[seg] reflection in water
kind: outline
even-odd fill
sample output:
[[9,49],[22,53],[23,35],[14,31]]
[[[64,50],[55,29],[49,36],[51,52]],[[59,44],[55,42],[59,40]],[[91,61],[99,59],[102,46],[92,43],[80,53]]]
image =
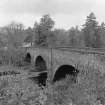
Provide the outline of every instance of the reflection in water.
[[42,72],[44,73],[40,73],[38,76],[34,77],[30,77],[29,79],[30,79],[36,83],[40,86],[46,86],[47,74],[47,72]]
[[27,53],[25,58],[24,61],[28,63],[31,63],[31,55],[28,53]]

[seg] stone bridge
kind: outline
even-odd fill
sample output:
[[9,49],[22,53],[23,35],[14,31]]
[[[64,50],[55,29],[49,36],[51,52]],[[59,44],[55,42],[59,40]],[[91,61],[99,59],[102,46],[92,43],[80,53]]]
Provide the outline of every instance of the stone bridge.
[[35,47],[31,47],[26,49],[27,53],[26,58],[27,58],[29,62],[33,62],[35,66],[40,68],[41,66],[41,70],[44,71],[48,71],[48,79],[49,77],[51,81],[56,81],[58,78],[59,77],[65,76],[66,73],[72,74],[73,75],[77,75],[75,74],[80,71],[77,70],[77,65],[81,63],[82,64],[90,62],[88,61],[92,59],[96,60],[95,59],[95,55],[104,55],[104,51],[102,49],[102,51],[87,49],[88,48],[84,49],[67,48],[45,48],[37,47],[33,48]]

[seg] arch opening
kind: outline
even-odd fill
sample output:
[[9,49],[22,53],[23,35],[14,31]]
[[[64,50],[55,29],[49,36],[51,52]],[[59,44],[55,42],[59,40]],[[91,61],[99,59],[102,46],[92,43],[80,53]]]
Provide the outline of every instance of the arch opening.
[[38,56],[36,59],[35,63],[35,67],[36,71],[42,72],[40,71],[46,71],[47,69],[46,63],[44,59],[43,60],[42,56]]
[[77,78],[76,78],[78,73],[80,72],[74,67],[70,65],[62,65],[64,66],[60,66],[55,73],[53,80],[53,82],[60,81],[58,80],[66,79],[64,78],[68,75],[72,77],[73,78],[71,78],[74,83],[75,83]]
[[31,63],[31,57],[30,53],[27,53],[25,57],[25,60],[24,61],[28,63]]

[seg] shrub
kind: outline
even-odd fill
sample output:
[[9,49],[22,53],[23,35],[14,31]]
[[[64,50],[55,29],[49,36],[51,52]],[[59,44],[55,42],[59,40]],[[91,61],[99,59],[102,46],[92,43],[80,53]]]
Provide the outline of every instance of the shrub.
[[0,64],[4,65],[8,65],[19,66],[23,66],[24,64],[25,51],[22,49],[18,49],[13,48],[5,50],[0,50]]
[[38,85],[34,84],[29,80],[26,79],[26,77],[16,76],[17,77],[13,76],[8,76],[4,77],[1,77],[0,80],[0,84],[1,82],[0,87],[0,94],[2,94],[0,97],[1,101],[0,99],[0,102],[2,102],[2,105],[3,105],[5,104],[3,103],[8,103],[4,105],[17,105],[25,104],[29,104],[33,102],[35,103],[39,102],[40,98],[40,94],[41,90],[39,86],[38,88]]

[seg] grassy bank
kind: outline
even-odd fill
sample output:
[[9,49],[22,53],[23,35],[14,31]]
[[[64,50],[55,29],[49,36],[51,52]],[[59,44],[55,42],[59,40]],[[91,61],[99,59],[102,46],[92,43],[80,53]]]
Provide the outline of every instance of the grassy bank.
[[0,105],[71,105],[72,102],[72,105],[101,105],[99,104],[105,105],[105,74],[103,73],[98,69],[91,66],[92,67],[90,67],[86,65],[86,70],[84,65],[83,69],[81,69],[79,73],[77,79],[78,77],[76,84],[72,83],[71,78],[72,77],[68,76],[63,80],[57,82],[53,84],[47,84],[47,86],[43,88],[43,90],[36,84],[30,80],[25,76],[21,75],[15,76],[9,76],[1,77],[0,80]]

